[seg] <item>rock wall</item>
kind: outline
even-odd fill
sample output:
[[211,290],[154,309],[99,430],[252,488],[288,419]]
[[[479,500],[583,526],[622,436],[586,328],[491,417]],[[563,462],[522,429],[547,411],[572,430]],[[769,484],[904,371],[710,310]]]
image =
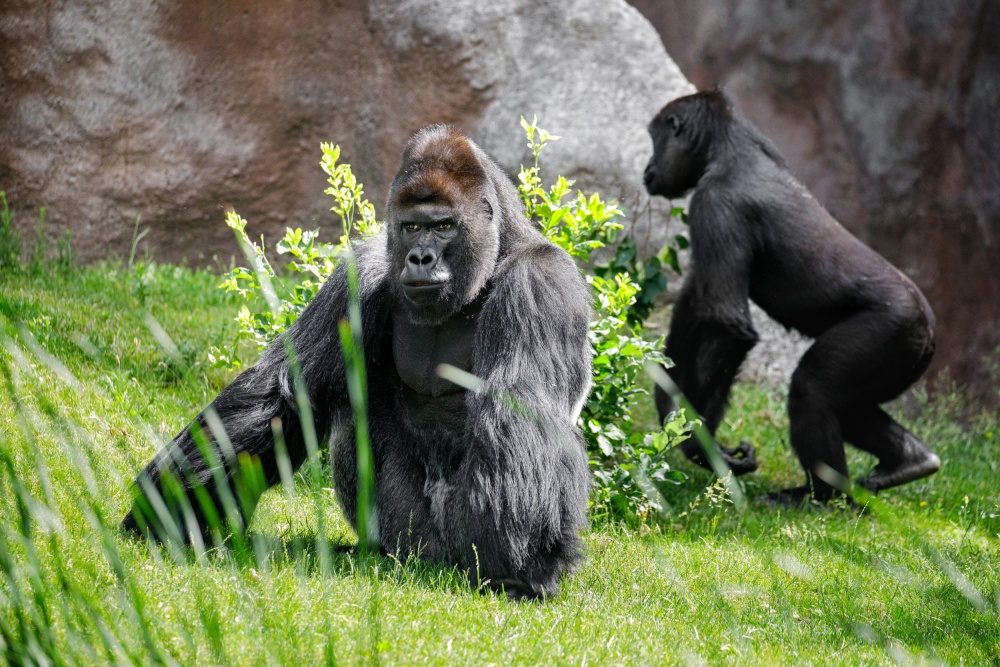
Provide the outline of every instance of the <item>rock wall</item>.
[[207,263],[215,253],[226,263],[238,250],[223,220],[225,208],[234,207],[273,243],[286,225],[333,228],[337,224],[322,193],[325,177],[318,167],[320,141],[339,142],[380,213],[405,140],[424,124],[449,123],[466,130],[513,173],[529,155],[517,120],[522,113],[563,138],[545,151],[545,166],[626,201],[651,249],[664,237],[666,202],[650,203],[641,190],[641,169],[652,148],[644,126],[662,102],[692,89],[667,55],[654,29],[624,0],[445,2],[434,0],[279,0],[263,3],[222,1],[54,0],[43,5],[29,0],[6,0],[0,10],[0,188],[7,191],[19,226],[28,233],[37,206],[47,206],[50,236],[72,230],[74,249],[83,261],[128,254],[137,215],[149,233],[144,240],[155,259]]
[[339,142],[379,205],[397,165],[401,146],[412,132],[431,121],[471,126],[488,101],[456,74],[462,63],[448,53],[447,43],[400,53],[386,48],[379,27],[370,22],[363,3],[285,0],[263,3],[180,1],[169,3],[84,1],[50,2],[44,12],[33,2],[6,2],[0,13],[0,132],[0,183],[26,225],[32,207],[47,206],[53,231],[72,229],[74,248],[85,261],[128,251],[137,214],[150,232],[146,239],[156,259],[204,262],[214,253],[239,253],[223,220],[223,209],[233,206],[272,239],[287,225],[331,226],[335,223],[322,194],[325,178],[318,166],[320,140]]
[[[783,151],[796,173],[843,224],[912,277],[927,295],[938,317],[938,350],[931,373],[949,367],[951,377],[968,386],[970,396],[997,405],[996,351],[1000,345],[1000,129],[1000,4],[988,1],[883,0],[867,3],[834,0],[820,3],[791,3],[775,0],[631,0],[657,28],[669,52],[692,82],[702,88],[722,83],[744,111]],[[982,360],[993,354],[993,364]]]

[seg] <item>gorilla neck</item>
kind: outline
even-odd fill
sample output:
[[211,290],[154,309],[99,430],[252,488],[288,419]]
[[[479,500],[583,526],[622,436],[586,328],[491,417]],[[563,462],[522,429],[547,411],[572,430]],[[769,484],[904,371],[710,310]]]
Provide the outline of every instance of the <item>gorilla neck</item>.
[[439,364],[446,363],[471,372],[476,329],[484,298],[482,296],[441,323],[415,323],[402,311],[395,312],[392,341],[394,362],[402,387],[403,408],[407,411],[410,423],[419,429],[436,428],[460,433],[464,427],[465,415],[465,390],[437,375],[436,370]]

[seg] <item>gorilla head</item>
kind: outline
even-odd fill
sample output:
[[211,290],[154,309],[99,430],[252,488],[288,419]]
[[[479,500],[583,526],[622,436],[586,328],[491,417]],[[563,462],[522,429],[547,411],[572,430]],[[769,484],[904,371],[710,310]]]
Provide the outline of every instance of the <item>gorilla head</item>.
[[399,276],[395,288],[397,297],[413,321],[430,323],[443,321],[476,298],[494,271],[499,253],[501,229],[494,215],[500,206],[493,179],[487,177],[488,158],[463,136],[447,126],[432,126],[415,135],[406,146],[403,157],[403,167],[395,178],[390,189],[388,216],[388,244],[393,276]]
[[676,99],[661,109],[648,125],[648,131],[653,141],[653,154],[644,170],[644,184],[649,194],[677,198],[696,187],[708,168],[730,144],[752,144],[778,165],[785,167],[785,162],[770,140],[743,119],[725,94],[718,89]]
[[704,119],[715,117],[703,108],[712,102],[704,98],[693,99],[687,96],[668,104],[650,122],[648,129],[654,143],[654,152],[644,171],[644,183],[649,194],[671,198],[678,197],[696,186],[708,163],[705,138],[710,132]]

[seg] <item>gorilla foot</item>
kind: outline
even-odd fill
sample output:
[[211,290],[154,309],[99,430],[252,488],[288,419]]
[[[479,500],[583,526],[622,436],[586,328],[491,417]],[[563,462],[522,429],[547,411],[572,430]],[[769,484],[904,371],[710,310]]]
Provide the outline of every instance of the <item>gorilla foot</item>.
[[[742,441],[735,447],[728,447],[716,442],[716,450],[722,460],[736,477],[757,470],[758,466],[755,447],[748,442]],[[712,466],[700,444],[692,439],[682,444],[682,449],[691,461],[709,470],[713,470]]]
[[880,461],[871,474],[865,478],[858,479],[856,483],[863,486],[871,492],[876,493],[880,490],[897,486],[929,476],[937,472],[940,467],[940,459],[928,446],[914,436],[907,434],[905,446],[906,452],[902,460],[898,462],[886,462]]
[[814,506],[818,506],[819,502],[813,494],[811,486],[805,485],[775,492],[769,493],[761,499],[764,504],[778,507],[795,508],[799,508],[805,505]]
[[758,466],[756,455],[756,449],[752,444],[742,440],[737,447],[730,448],[720,444],[719,446],[724,460],[735,476],[746,474],[757,470]]

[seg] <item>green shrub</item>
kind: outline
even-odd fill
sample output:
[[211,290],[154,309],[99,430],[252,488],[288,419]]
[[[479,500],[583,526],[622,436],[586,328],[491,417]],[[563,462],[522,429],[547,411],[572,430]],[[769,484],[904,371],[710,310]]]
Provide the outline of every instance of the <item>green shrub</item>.
[[265,253],[263,236],[259,245],[251,240],[246,231],[247,221],[233,211],[227,212],[226,223],[233,230],[245,253],[253,264],[251,268],[238,267],[232,270],[220,286],[224,290],[237,293],[251,304],[242,306],[237,316],[238,330],[227,352],[215,346],[209,351],[209,359],[214,367],[240,368],[244,364],[237,353],[243,340],[252,341],[258,351],[262,350],[279,334],[292,324],[336,267],[340,251],[350,244],[350,232],[355,229],[363,238],[377,235],[379,228],[373,206],[364,196],[363,188],[347,164],[337,164],[341,147],[322,142],[321,167],[328,176],[329,187],[323,192],[334,197],[335,205],[331,209],[341,220],[343,232],[337,244],[318,242],[319,230],[288,229],[275,248],[279,255],[290,255],[291,260],[285,267],[291,279],[284,279],[276,274]]
[[[636,432],[632,422],[632,409],[639,397],[647,392],[640,382],[646,362],[670,363],[662,354],[662,336],[650,341],[643,338],[642,322],[649,311],[636,310],[637,296],[642,289],[626,263],[614,266],[615,254],[611,262],[596,263],[593,275],[585,275],[594,292],[595,317],[590,326],[590,339],[594,352],[594,385],[580,418],[596,483],[592,516],[644,521],[652,510],[663,510],[653,482],[682,482],[683,474],[670,470],[662,454],[689,436],[690,428],[680,417],[670,419],[661,431],[654,433]],[[520,167],[519,192],[529,215],[539,222],[542,230],[550,239],[584,264],[590,262],[592,252],[613,244],[624,214],[616,203],[605,203],[596,192],[588,197],[579,191],[568,199],[573,183],[560,175],[547,190],[540,179],[539,157],[548,141],[559,139],[521,118],[533,159],[532,167]],[[658,280],[666,281],[661,271]]]
[[[639,259],[637,246],[631,237],[626,237],[619,242],[613,256],[607,261],[594,266],[594,274],[608,279],[620,273],[626,273],[638,288],[634,303],[628,310],[628,321],[633,324],[642,324],[654,308],[656,298],[668,288],[664,267],[670,267],[677,275],[681,274],[678,258],[678,250],[686,249],[690,244],[685,236],[678,234],[662,247],[658,253],[645,259]],[[687,218],[683,208],[674,208],[671,213],[672,217],[679,216],[686,224]]]
[[[641,326],[656,293],[666,287],[659,258],[637,262],[633,250],[625,259],[620,251],[609,261],[598,263],[586,278],[593,289],[595,316],[589,332],[594,354],[594,385],[578,422],[585,436],[596,484],[592,516],[639,521],[662,509],[655,483],[683,481],[683,474],[671,470],[662,455],[689,435],[690,425],[677,416],[656,433],[634,432],[631,407],[646,390],[641,383],[643,365],[648,362],[669,363],[662,355],[663,339],[645,340]],[[336,267],[340,250],[349,244],[352,229],[365,238],[378,231],[374,210],[347,164],[338,165],[339,147],[323,144],[321,164],[331,185],[325,192],[334,198],[333,210],[341,220],[343,232],[337,244],[319,242],[317,230],[288,229],[276,246],[278,255],[291,255],[284,274],[277,273],[265,254],[263,237],[258,245],[246,233],[247,222],[235,212],[227,213],[226,224],[233,229],[253,266],[233,269],[220,286],[246,300],[237,317],[238,331],[229,352],[214,348],[209,352],[212,365],[239,369],[243,364],[236,351],[242,341],[250,340],[260,351],[292,324]],[[586,267],[594,251],[614,244],[624,213],[616,202],[606,202],[597,194],[571,193],[573,182],[561,176],[546,189],[540,176],[539,157],[547,142],[558,138],[521,118],[534,161],[530,167],[521,166],[517,188],[529,216],[537,221],[544,234]],[[639,280],[648,285],[647,301],[637,301],[644,288]],[[669,250],[662,251],[663,263],[668,262]]]

